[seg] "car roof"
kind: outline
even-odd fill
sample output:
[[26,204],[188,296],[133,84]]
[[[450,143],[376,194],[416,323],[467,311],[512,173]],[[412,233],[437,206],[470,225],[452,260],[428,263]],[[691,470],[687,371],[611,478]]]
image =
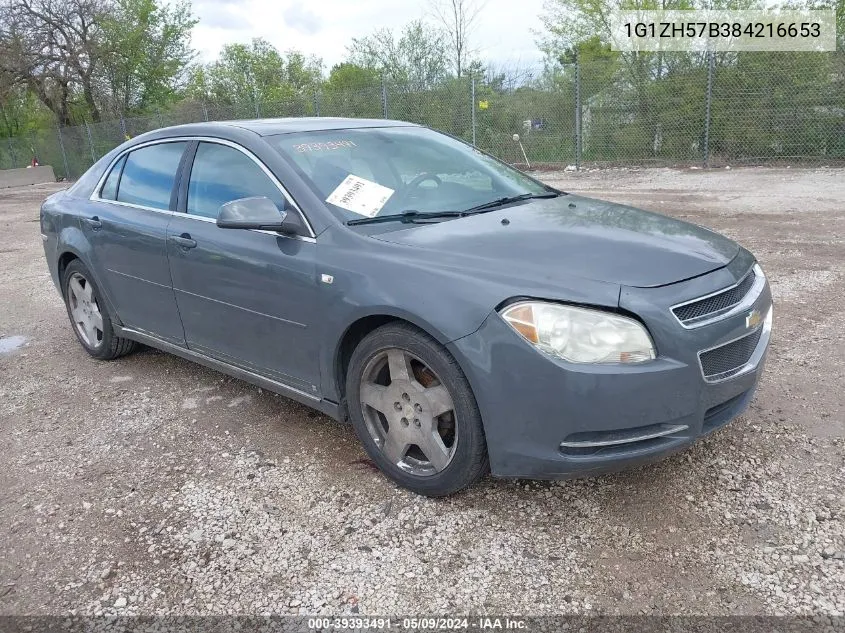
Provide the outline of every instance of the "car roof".
[[182,125],[165,128],[168,132],[177,134],[181,133],[192,134],[197,132],[197,127],[210,128],[239,128],[251,131],[261,136],[330,130],[395,127],[419,127],[414,124],[401,121],[380,119],[318,117],[303,117],[301,118],[276,118],[209,122],[207,123]]

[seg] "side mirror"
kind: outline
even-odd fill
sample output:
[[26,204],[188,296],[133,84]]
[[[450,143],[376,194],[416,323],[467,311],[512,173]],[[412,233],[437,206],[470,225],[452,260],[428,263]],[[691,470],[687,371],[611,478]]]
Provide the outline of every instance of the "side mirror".
[[232,229],[255,229],[277,231],[285,233],[297,233],[301,227],[297,214],[289,214],[285,211],[278,208],[270,199],[263,197],[251,197],[234,200],[223,204],[219,209],[216,223],[218,227]]

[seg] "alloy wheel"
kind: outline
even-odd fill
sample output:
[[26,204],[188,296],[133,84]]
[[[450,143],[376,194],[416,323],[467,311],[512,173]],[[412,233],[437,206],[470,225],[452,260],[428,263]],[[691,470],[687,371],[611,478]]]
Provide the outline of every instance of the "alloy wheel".
[[458,441],[455,406],[451,394],[433,370],[413,354],[398,348],[390,348],[373,356],[365,366],[360,385],[360,400],[366,428],[376,445],[391,462],[409,474],[425,477],[437,474],[448,466],[454,456]]
[[102,344],[103,336],[103,320],[97,300],[93,293],[93,286],[84,276],[75,271],[69,279],[67,288],[71,319],[78,334],[85,344],[92,348],[96,348]]

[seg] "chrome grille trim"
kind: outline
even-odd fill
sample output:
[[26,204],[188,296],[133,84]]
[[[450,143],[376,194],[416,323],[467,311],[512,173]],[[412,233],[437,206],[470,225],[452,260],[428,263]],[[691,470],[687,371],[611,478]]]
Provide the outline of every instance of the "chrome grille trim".
[[[689,425],[661,425],[661,429],[635,435],[630,435],[614,439],[600,440],[566,441],[560,443],[560,448],[594,448],[636,443],[651,439],[663,437],[687,430]],[[608,436],[612,435],[612,432],[607,432]],[[617,431],[617,435],[622,434]],[[636,431],[635,428],[632,433]]]
[[[759,264],[755,264],[737,283],[709,294],[673,305],[670,309],[676,320],[686,329],[692,329],[704,326],[730,317],[751,307],[762,291],[766,282],[765,276]],[[743,285],[753,274],[753,283],[742,298],[737,302],[716,311],[686,319],[682,319],[677,313],[678,309],[708,300],[730,292]]]

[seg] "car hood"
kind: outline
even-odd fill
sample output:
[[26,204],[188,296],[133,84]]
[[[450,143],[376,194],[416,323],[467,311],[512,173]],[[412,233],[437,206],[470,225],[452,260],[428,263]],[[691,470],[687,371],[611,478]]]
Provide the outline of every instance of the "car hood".
[[419,224],[373,236],[380,240],[462,256],[470,268],[474,259],[488,271],[500,270],[509,274],[521,269],[537,273],[539,268],[546,279],[558,274],[635,287],[652,287],[665,285],[702,275],[727,265],[738,253],[740,247],[732,240],[699,226],[635,208],[573,195],[563,195],[552,199],[538,199],[481,214],[430,224]]

